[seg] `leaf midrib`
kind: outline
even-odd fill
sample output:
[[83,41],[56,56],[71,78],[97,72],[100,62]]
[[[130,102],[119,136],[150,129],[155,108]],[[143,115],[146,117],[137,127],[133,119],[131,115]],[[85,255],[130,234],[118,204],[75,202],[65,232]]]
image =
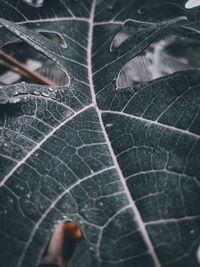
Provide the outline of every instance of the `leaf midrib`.
[[155,252],[154,248],[147,231],[145,227],[144,223],[137,207],[131,196],[130,191],[129,191],[122,173],[113,150],[107,134],[103,123],[101,111],[98,107],[96,101],[95,91],[94,88],[93,80],[92,78],[94,74],[92,72],[92,39],[94,24],[94,19],[96,3],[96,0],[94,0],[92,4],[90,20],[89,21],[88,47],[88,75],[90,86],[91,93],[93,102],[98,116],[102,131],[112,159],[116,170],[119,176],[120,180],[122,184],[128,200],[132,209],[137,222],[141,233],[147,246],[149,254],[151,254],[153,260],[156,267],[161,267],[160,261],[159,260]]

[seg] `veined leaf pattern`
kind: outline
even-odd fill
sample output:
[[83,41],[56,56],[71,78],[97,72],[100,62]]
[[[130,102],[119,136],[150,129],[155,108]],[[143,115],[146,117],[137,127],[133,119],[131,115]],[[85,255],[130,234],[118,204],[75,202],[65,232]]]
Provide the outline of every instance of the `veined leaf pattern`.
[[[200,77],[198,69],[179,72],[147,83],[137,84],[127,88],[117,88],[116,83],[120,71],[127,62],[138,55],[164,32],[170,29],[180,34],[199,39],[199,8],[188,10],[184,8],[185,1],[151,1],[146,1],[46,0],[42,8],[35,8],[22,1],[4,0],[0,2],[1,46],[21,39],[57,63],[69,76],[69,82],[66,86],[54,87],[23,83],[0,87],[0,167],[0,218],[0,261],[2,266],[31,267],[37,266],[45,249],[51,233],[60,222],[70,220],[76,222],[83,234],[85,242],[84,252],[80,255],[77,251],[69,266],[127,267],[138,266],[166,266],[170,267],[199,266],[197,255],[200,237],[199,229],[200,217],[199,199],[200,159]],[[144,26],[116,49],[110,50],[113,39],[127,20],[131,23]],[[41,35],[38,31],[57,32],[66,43],[67,47],[62,47]]]

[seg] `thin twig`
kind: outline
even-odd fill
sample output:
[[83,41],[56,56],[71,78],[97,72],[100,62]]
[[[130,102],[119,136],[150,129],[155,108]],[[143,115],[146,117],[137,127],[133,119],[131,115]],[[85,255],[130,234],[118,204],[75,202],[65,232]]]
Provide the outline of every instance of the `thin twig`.
[[[4,51],[0,50],[0,55],[1,55],[9,61],[13,63],[14,64],[19,67],[20,71],[22,70],[24,74],[25,71],[26,72],[28,76],[28,78],[30,78],[34,81],[40,82],[40,84],[43,84],[53,86],[57,86],[56,84],[49,80],[45,77],[36,72],[34,72],[28,69],[25,65],[21,63],[17,60],[10,56],[6,53]],[[10,65],[9,63],[9,67],[10,69]],[[26,75],[22,75],[24,76]]]
[[30,79],[31,77],[31,76],[27,74],[27,73],[20,69],[11,65],[7,62],[1,59],[0,60],[0,64],[17,73],[20,75]]

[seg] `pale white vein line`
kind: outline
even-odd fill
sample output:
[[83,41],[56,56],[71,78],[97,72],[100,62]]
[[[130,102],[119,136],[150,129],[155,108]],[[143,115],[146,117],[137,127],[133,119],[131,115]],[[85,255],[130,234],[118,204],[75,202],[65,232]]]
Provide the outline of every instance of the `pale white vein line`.
[[124,111],[133,99],[138,95],[144,90],[146,90],[146,87],[147,89],[149,85],[146,85],[144,86],[139,90],[129,99],[124,107],[123,106],[122,112],[124,112]]
[[194,122],[195,122],[199,115],[199,112],[196,112],[196,115],[192,118],[188,127],[189,130],[192,126]]
[[165,223],[175,222],[174,223],[181,221],[185,221],[190,220],[200,219],[200,215],[196,215],[198,216],[188,216],[181,218],[176,218],[164,219],[153,221],[147,222],[145,223],[146,227],[148,225],[151,225]]
[[18,162],[14,168],[9,172],[1,182],[0,185],[1,188],[9,178],[22,164],[26,162],[26,161],[36,150],[40,148],[43,143],[49,138],[59,129],[69,121],[75,117],[79,114],[93,106],[95,106],[92,104],[82,109],[71,116],[69,117],[61,123],[51,131],[50,131],[48,135],[47,135],[31,150],[22,160]]
[[70,40],[74,43],[77,44],[77,45],[85,50],[86,50],[86,47],[85,47],[77,41],[72,38],[66,34],[64,33],[60,34],[64,37],[65,37]]
[[16,267],[20,267],[21,265],[27,250],[30,244],[31,243],[36,232],[39,228],[40,224],[41,224],[48,214],[55,206],[58,202],[58,201],[62,199],[63,196],[69,192],[75,187],[84,181],[89,179],[96,175],[104,173],[109,170],[115,169],[114,168],[114,166],[110,166],[110,167],[104,169],[97,172],[93,173],[90,175],[81,179],[80,179],[75,183],[69,187],[64,191],[55,199],[44,213],[37,223],[36,223],[32,232],[30,236],[28,241],[27,242],[23,251],[23,252],[20,257],[17,265],[16,266]]
[[99,118],[103,133],[105,138],[113,161],[116,169],[120,178],[120,180],[123,186],[128,199],[136,218],[136,220],[148,248],[149,252],[151,255],[154,261],[156,267],[161,267],[161,265],[157,256],[154,249],[148,234],[146,230],[140,214],[136,205],[132,198],[127,186],[124,178],[118,163],[112,148],[108,137],[103,124],[100,111],[96,108]]
[[[65,104],[62,104],[64,103],[58,101],[57,99],[53,99],[50,95],[46,97],[47,96],[43,96],[41,95],[37,96],[33,94],[29,93],[25,94],[24,93],[21,97],[20,95],[18,96],[23,98],[26,94],[27,95],[36,99],[44,99],[46,101],[53,102],[60,106],[62,106],[68,109],[72,112],[76,112],[75,111]],[[66,87],[64,86],[63,86],[64,88]],[[47,125],[49,126],[48,123]],[[43,123],[45,123],[44,121]]]
[[36,23],[48,22],[63,21],[83,21],[88,22],[89,20],[88,18],[84,18],[72,17],[74,18],[70,17],[69,18],[63,17],[56,18],[58,17],[54,18],[50,18],[44,19],[32,20],[20,22],[15,23],[18,24]]
[[143,222],[139,212],[131,196],[126,184],[125,180],[123,176],[112,148],[108,137],[104,127],[103,122],[101,117],[101,113],[96,104],[96,101],[92,75],[92,64],[91,60],[92,56],[92,39],[94,23],[94,17],[96,2],[96,0],[94,0],[92,5],[91,14],[89,22],[89,31],[88,38],[89,36],[88,47],[88,74],[92,98],[95,105],[95,108],[98,115],[100,124],[108,147],[115,167],[117,171],[120,178],[120,180],[124,188],[124,190],[135,215],[140,229],[149,251],[154,261],[156,267],[161,267],[161,265],[157,256],[154,250],[153,246],[146,230]]
[[71,15],[74,19],[75,15],[73,13],[67,6],[64,2],[65,1],[61,0],[61,2],[66,9]]
[[4,3],[9,6],[22,16],[26,21],[28,20],[27,17],[23,16],[25,15],[23,14],[15,7],[11,4],[7,2],[6,2],[3,0]]
[[[133,1],[128,1],[130,2],[126,5],[124,5],[126,6],[119,11],[121,12],[119,12],[112,18],[112,22],[124,12],[129,6],[129,5],[133,4],[131,2]],[[129,9],[130,9],[130,8],[129,7]]]
[[[33,140],[30,138],[26,136],[22,133],[12,129],[10,129],[6,127],[3,128],[9,132],[13,132],[11,133],[16,134],[27,140],[29,140],[31,143],[36,145],[37,143]],[[49,125],[45,123],[47,126],[51,128],[51,126],[49,126]],[[42,123],[44,123],[43,120]]]
[[[40,19],[34,20],[28,20],[14,23],[16,24],[20,24],[20,25],[32,23],[36,23],[49,22],[53,22],[55,23],[57,21],[78,21],[89,22],[89,19],[87,18],[82,18],[76,17],[72,18],[72,17],[67,18],[63,17],[57,18],[59,17],[55,17],[55,18]],[[0,25],[0,28],[4,26]]]
[[[156,120],[157,121],[171,108],[175,103],[176,105],[179,100],[180,99],[186,95],[191,89],[191,87],[189,87],[189,88],[178,96],[177,96],[175,100],[170,103],[160,114]],[[143,115],[145,113],[144,111]]]
[[151,198],[151,199],[155,197],[159,197],[160,195],[164,194],[164,191],[160,190],[162,191],[158,191],[155,193],[150,193],[141,197],[136,199],[135,201],[137,204],[139,200],[140,203],[141,200],[145,200],[146,199]]
[[128,22],[132,22],[140,24],[143,24],[154,25],[155,23],[148,22],[131,19],[128,19],[124,21],[111,21],[113,20],[100,22],[95,22],[94,25],[98,25],[113,24],[117,24],[121,25],[119,24],[123,25],[127,23]]
[[102,22],[96,22],[95,21],[94,26],[100,25],[113,24],[117,24],[122,25],[123,23],[123,21],[118,22],[120,21],[113,22],[111,21],[104,21]]
[[16,159],[14,159],[11,157],[7,155],[0,153],[1,156],[5,158],[9,159],[13,162],[17,163]]
[[129,209],[127,208],[131,208],[131,205],[127,205],[129,206],[126,206],[117,211],[116,213],[107,220],[105,224],[100,227],[100,231],[97,243],[98,250],[97,252],[97,256],[99,260],[100,261],[101,261],[100,252],[100,247],[102,239],[103,231],[104,228],[107,227],[108,224],[120,214],[124,211],[127,210]]
[[174,171],[170,171],[166,169],[162,169],[156,170],[152,169],[152,170],[143,171],[136,173],[135,173],[131,175],[126,177],[125,179],[127,180],[131,178],[136,177],[139,175],[143,175],[151,173],[164,173],[162,172],[178,176],[187,178],[196,179],[196,177],[190,176],[184,173],[179,173]]
[[185,130],[178,128],[177,128],[173,126],[166,125],[162,123],[155,121],[154,121],[137,116],[125,113],[118,111],[110,111],[104,110],[100,112],[105,113],[115,114],[128,117],[141,121],[146,122],[146,123],[155,125],[169,129],[173,131],[176,131],[181,133],[182,134],[186,134],[190,136],[192,136],[196,138],[200,138],[200,135],[187,131],[189,130]]
[[81,8],[83,10],[84,9],[89,15],[90,11],[85,5],[86,4],[87,4],[85,0],[84,2],[83,0]]
[[95,8],[96,4],[96,0],[94,0],[92,6],[91,11],[91,15],[89,21],[89,25],[88,42],[88,51],[87,55],[88,69],[88,76],[90,88],[91,93],[93,102],[96,106],[96,98],[94,88],[92,74],[92,46],[93,34],[94,20]]
[[115,264],[115,266],[117,266],[119,265],[117,264],[121,265],[121,263],[125,263],[124,262],[132,259],[136,259],[142,256],[145,256],[146,254],[146,252],[138,254],[134,255],[136,256],[131,256],[117,260],[106,260],[106,263],[111,263],[113,267],[114,266],[113,264]]
[[119,215],[124,211],[129,210],[127,209],[131,208],[131,204],[130,204],[126,206],[117,211],[116,213],[109,218],[103,226],[101,226],[102,229],[107,227],[111,221],[112,221]]

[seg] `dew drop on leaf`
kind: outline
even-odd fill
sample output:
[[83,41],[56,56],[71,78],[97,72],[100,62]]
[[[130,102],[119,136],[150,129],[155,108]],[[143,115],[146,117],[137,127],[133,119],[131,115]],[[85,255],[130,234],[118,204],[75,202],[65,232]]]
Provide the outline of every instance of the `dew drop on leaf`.
[[39,95],[40,93],[36,91],[34,91],[33,94],[35,95]]
[[56,99],[56,95],[53,91],[52,93],[51,91],[50,96],[52,99]]
[[46,93],[44,92],[40,93],[43,95],[41,96],[48,97],[50,96]]

